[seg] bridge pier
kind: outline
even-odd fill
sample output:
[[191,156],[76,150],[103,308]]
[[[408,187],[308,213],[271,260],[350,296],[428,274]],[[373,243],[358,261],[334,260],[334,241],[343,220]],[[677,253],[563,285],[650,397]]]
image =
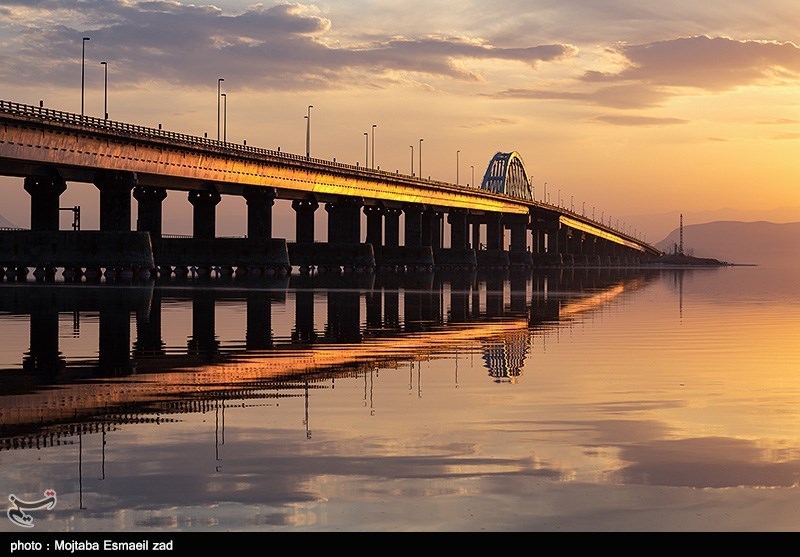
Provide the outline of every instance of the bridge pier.
[[47,177],[29,176],[24,179],[24,189],[31,195],[31,230],[38,231],[59,231],[59,202],[60,196],[66,189],[66,182],[59,176]]
[[448,222],[451,227],[451,248],[457,250],[464,250],[468,249],[468,234],[467,211],[459,209],[453,209],[448,214]]
[[527,249],[527,239],[528,215],[507,215],[505,218],[509,225],[511,236],[510,241],[509,260],[512,265],[530,266],[531,262],[530,254]]
[[296,243],[304,243],[313,244],[315,237],[315,213],[319,205],[315,198],[311,197],[306,199],[297,199],[292,201],[292,207],[296,214]]
[[216,206],[221,202],[221,196],[216,190],[195,190],[188,193],[188,198],[193,207],[193,238],[206,240],[215,238],[216,230]]
[[167,190],[163,188],[159,188],[142,186],[136,186],[133,190],[133,197],[138,201],[137,214],[137,231],[146,231],[150,233],[151,241],[156,244],[162,237],[163,210],[163,202],[167,195]]
[[403,208],[405,219],[405,247],[417,247],[422,246],[422,220],[423,206],[415,204],[406,204]]
[[363,210],[366,216],[367,223],[366,238],[366,243],[371,244],[377,256],[377,251],[383,246],[383,215],[384,209],[380,206],[365,206]]
[[383,213],[385,225],[384,237],[384,246],[395,248],[399,246],[399,220],[402,210],[398,208],[387,208],[384,209]]
[[250,238],[263,239],[272,239],[272,209],[277,193],[275,188],[261,187],[245,187],[243,193],[243,197],[245,198],[247,206],[247,235]]
[[363,200],[359,198],[343,197],[336,201],[326,203],[325,209],[328,213],[328,243],[351,243],[355,244],[360,243],[360,210],[363,205]]
[[94,180],[94,185],[100,190],[100,231],[116,231],[131,232],[131,191],[137,184],[136,176],[133,172],[113,171],[98,171]]

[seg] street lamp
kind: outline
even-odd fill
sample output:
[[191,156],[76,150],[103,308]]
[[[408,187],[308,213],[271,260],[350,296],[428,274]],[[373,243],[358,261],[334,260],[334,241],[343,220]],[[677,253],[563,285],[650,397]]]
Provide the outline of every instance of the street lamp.
[[222,137],[223,143],[226,143],[227,129],[227,97],[226,93],[220,93],[223,100],[223,133]]
[[415,174],[414,173],[414,146],[410,144],[411,160],[411,174],[412,178]]
[[372,164],[371,166],[373,170],[375,167],[375,153],[374,148],[375,150],[375,130],[377,126],[378,125],[374,124],[372,126],[372,150],[371,154],[372,160]]
[[220,139],[220,122],[221,100],[221,84],[224,80],[224,78],[218,78],[217,105],[217,141],[221,140]]
[[476,187],[475,184],[474,169],[474,165],[471,165],[471,173],[472,187]]
[[545,182],[544,185],[544,191],[543,202],[547,203],[548,202],[547,193],[547,182]]
[[421,137],[419,140],[419,174],[420,178],[423,178],[422,167],[422,144],[423,140]]
[[460,150],[457,150],[456,157],[457,161],[456,168],[456,185],[459,185],[459,160]]
[[306,138],[306,159],[310,158],[310,111],[313,105],[308,105],[307,110],[307,114],[305,117],[307,121]]
[[364,167],[367,168],[369,165],[369,135],[368,131],[363,133],[365,140],[365,163]]
[[108,65],[106,61],[99,62],[104,68],[104,119],[107,120],[108,118]]
[[81,117],[85,116],[84,115],[85,95],[85,47],[86,41],[90,41],[90,37],[82,37],[82,52],[81,75]]

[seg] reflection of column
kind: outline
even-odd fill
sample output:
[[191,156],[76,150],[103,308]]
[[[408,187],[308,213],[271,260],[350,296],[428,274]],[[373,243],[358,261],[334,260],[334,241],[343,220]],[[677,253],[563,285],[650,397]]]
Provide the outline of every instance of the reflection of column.
[[499,272],[489,273],[486,279],[486,289],[487,287],[486,303],[487,315],[490,317],[498,317],[504,315],[504,282],[505,276]]
[[126,307],[120,307],[119,300],[116,296],[101,296],[99,312],[99,371],[102,376],[126,375],[131,373],[133,369],[131,358],[130,313]]
[[356,290],[339,290],[329,289],[327,296],[328,315],[326,327],[326,337],[333,341],[346,343],[355,342],[360,342],[361,338],[360,325],[360,292]]
[[219,346],[215,333],[215,303],[214,292],[202,290],[198,290],[194,292],[192,300],[192,335],[189,341],[188,346],[189,353],[193,355],[204,355],[210,360],[217,354]]
[[59,231],[59,197],[66,189],[66,183],[60,176],[50,177],[29,176],[24,179],[24,189],[31,195],[31,230],[38,231]]
[[422,216],[423,206],[415,204],[408,204],[403,207],[405,218],[405,246],[414,247],[418,247],[422,245]]
[[167,190],[163,188],[159,188],[140,186],[136,186],[133,191],[133,197],[138,201],[137,216],[137,231],[149,231],[152,241],[156,242],[161,238],[162,232],[162,226],[163,202],[167,195]]
[[131,231],[131,191],[136,184],[136,176],[133,172],[113,171],[99,171],[95,177],[94,183],[100,192],[100,231]]
[[420,291],[410,290],[404,290],[403,300],[404,324],[404,331],[409,332],[416,332],[424,329],[422,322],[423,295]]
[[270,293],[266,291],[248,289],[247,294],[247,305],[246,309],[247,313],[246,326],[246,350],[252,350],[266,349],[272,347],[271,306],[271,300]]
[[399,313],[399,293],[397,289],[392,288],[383,290],[384,320],[384,327],[388,329],[398,329],[400,324]]
[[133,345],[133,352],[137,355],[150,355],[163,354],[165,344],[162,339],[161,318],[161,306],[162,296],[160,288],[155,288],[152,292],[151,300],[149,306],[142,309],[137,310],[136,319],[136,340]]
[[388,247],[399,247],[399,218],[402,211],[396,208],[384,208],[385,232],[385,236],[384,245]]
[[295,326],[292,332],[292,341],[299,342],[310,343],[316,341],[316,335],[314,331],[314,291],[310,289],[299,289],[295,291]]
[[189,192],[189,201],[193,206],[193,237],[196,239],[212,239],[215,237],[216,229],[215,223],[216,219],[216,206],[221,201],[221,197],[219,193],[215,191],[205,191],[196,190]]
[[23,358],[23,369],[52,378],[65,367],[65,363],[59,350],[58,323],[58,311],[49,298],[39,304],[34,296],[31,300],[32,307],[30,313],[30,349]]
[[450,322],[463,322],[467,320],[469,309],[469,291],[472,280],[472,274],[460,273],[451,278],[450,291]]
[[380,329],[382,326],[382,293],[380,289],[371,289],[366,292],[365,300],[366,310],[366,327],[373,329]]
[[315,219],[314,214],[318,207],[318,202],[313,198],[308,199],[296,200],[292,200],[292,207],[296,213],[296,243],[313,243],[315,234]]
[[512,311],[517,312],[523,312],[526,310],[527,302],[527,296],[526,291],[528,274],[521,270],[517,269],[510,272],[510,287],[511,291],[510,296],[510,303]]
[[243,193],[247,206],[247,238],[268,239],[272,239],[272,209],[276,196],[276,192],[275,188],[265,187],[245,187]]

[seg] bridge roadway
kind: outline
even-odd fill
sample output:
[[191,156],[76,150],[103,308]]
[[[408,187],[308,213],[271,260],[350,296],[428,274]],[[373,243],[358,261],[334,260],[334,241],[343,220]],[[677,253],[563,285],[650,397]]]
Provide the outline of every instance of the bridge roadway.
[[[646,257],[661,253],[640,240],[566,209],[535,201],[449,183],[258,148],[0,100],[0,174],[25,178],[25,189],[31,196],[31,231],[58,231],[58,198],[70,181],[94,183],[100,191],[100,231],[130,232],[131,190],[138,203],[137,230],[149,232],[156,247],[178,264],[187,264],[174,254],[187,251],[186,245],[161,237],[161,204],[168,190],[185,190],[194,209],[193,240],[206,241],[206,252],[215,239],[215,207],[223,194],[244,196],[248,204],[247,235],[250,239],[272,240],[272,207],[276,198],[292,200],[297,220],[297,236],[291,263],[307,264],[326,259],[315,244],[313,254],[301,247],[314,245],[314,213],[321,202],[327,205],[329,244],[348,245],[354,249],[336,251],[337,257],[384,259],[388,263],[416,260],[433,264],[433,253],[439,251],[441,261],[476,263],[482,254],[486,261],[529,264],[535,257],[560,264],[566,261],[601,262],[603,257]],[[366,242],[374,249],[369,253],[354,247],[362,243],[360,215],[362,208],[367,218]],[[451,250],[443,250],[443,215],[448,214]],[[512,230],[510,252],[504,252],[504,228]],[[399,217],[404,214],[404,245],[400,246]],[[253,250],[240,247],[216,250],[242,254]],[[485,226],[486,245],[481,247],[479,226]],[[419,256],[428,247],[431,257]],[[274,256],[274,244],[267,255]]]

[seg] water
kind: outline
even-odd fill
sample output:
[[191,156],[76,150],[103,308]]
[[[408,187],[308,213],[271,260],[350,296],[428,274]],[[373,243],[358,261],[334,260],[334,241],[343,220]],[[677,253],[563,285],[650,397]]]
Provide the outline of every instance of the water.
[[[796,271],[749,267],[674,271],[580,270],[523,275],[485,274],[217,279],[130,285],[4,284],[0,286],[0,496],[35,501],[55,489],[57,505],[30,511],[36,531],[800,531],[797,502],[800,473],[800,303]],[[3,516],[0,531],[22,530]]]

